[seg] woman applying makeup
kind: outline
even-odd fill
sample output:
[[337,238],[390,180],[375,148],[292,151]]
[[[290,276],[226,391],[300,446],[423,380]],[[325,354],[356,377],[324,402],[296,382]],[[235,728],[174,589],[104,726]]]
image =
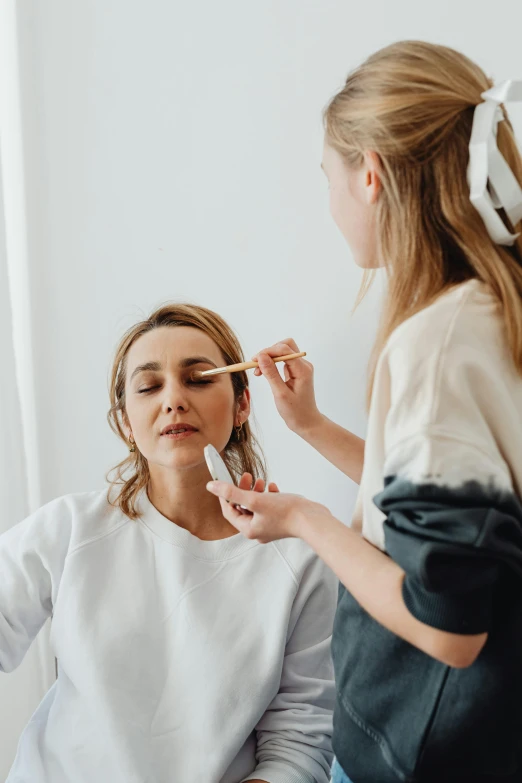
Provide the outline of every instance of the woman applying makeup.
[[297,540],[277,543],[268,548],[245,538],[223,517],[218,500],[205,490],[209,475],[202,449],[210,442],[221,453],[233,475],[254,475],[256,491],[265,487],[263,460],[249,425],[250,397],[246,372],[194,381],[193,372],[244,360],[235,334],[218,315],[200,306],[166,305],[127,332],[117,350],[111,374],[109,423],[128,447],[128,457],[116,468],[109,491],[69,495],[53,501],[0,537],[0,672],[15,669],[46,619],[52,615],[51,643],[58,662],[58,677],[23,733],[8,783],[169,783],[173,781],[216,783],[327,783],[330,773],[333,689],[330,643],[337,586],[333,575],[308,546]]
[[312,365],[301,358],[290,364],[281,379],[270,357],[300,350],[291,339],[258,353],[259,370],[270,383],[277,407],[287,425],[361,486],[351,530],[321,505],[294,495],[261,494],[212,483],[209,490],[251,510],[252,516],[241,515],[222,501],[223,515],[250,539],[266,542],[292,536],[304,539],[335,572],[341,583],[332,645],[337,695],[334,722],[334,783],[514,783],[522,780],[522,243],[522,161],[503,102],[522,99],[522,82],[506,83],[494,88],[479,67],[453,49],[409,40],[380,50],[354,71],[326,109],[323,166],[330,185],[330,210],[361,268],[386,267],[389,288],[370,370],[367,444],[323,416],[315,406]]

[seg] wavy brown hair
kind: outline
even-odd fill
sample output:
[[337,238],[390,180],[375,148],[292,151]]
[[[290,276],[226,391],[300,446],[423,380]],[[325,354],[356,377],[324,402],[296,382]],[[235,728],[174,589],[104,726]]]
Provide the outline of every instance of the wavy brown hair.
[[[189,326],[201,330],[213,340],[221,351],[224,365],[242,362],[244,357],[238,338],[224,320],[215,312],[194,304],[172,303],[158,308],[146,319],[131,327],[123,336],[116,350],[111,371],[109,389],[111,406],[108,412],[109,426],[129,446],[125,431],[125,389],[128,353],[132,345],[143,335],[155,329],[167,327]],[[108,495],[110,504],[120,507],[124,514],[133,519],[138,517],[137,503],[138,495],[147,487],[150,477],[147,459],[137,449],[108,472],[107,479],[110,485]],[[238,434],[233,428],[224,452],[224,460],[232,474],[238,479],[244,471],[252,474],[254,480],[259,477],[267,478],[265,460],[260,446],[247,419]],[[231,373],[234,398],[238,403],[249,384],[247,372]]]
[[[380,158],[382,190],[377,203],[378,263],[386,268],[389,286],[371,362],[368,400],[371,395],[376,361],[392,331],[402,322],[426,306],[452,286],[473,278],[485,282],[500,302],[509,349],[517,369],[522,373],[522,237],[518,237],[513,246],[499,246],[491,239],[480,215],[472,205],[467,177],[470,138],[475,107],[482,102],[481,94],[493,85],[481,68],[461,53],[443,46],[417,41],[402,41],[380,50],[349,75],[344,86],[325,109],[324,120],[327,141],[341,156],[349,168],[357,168],[362,164],[364,151],[375,151]],[[498,124],[497,145],[522,186],[522,160],[507,113],[502,106],[504,120]],[[499,213],[511,232],[521,231],[520,224],[512,225],[502,209]],[[368,287],[368,273],[363,280],[363,293]]]

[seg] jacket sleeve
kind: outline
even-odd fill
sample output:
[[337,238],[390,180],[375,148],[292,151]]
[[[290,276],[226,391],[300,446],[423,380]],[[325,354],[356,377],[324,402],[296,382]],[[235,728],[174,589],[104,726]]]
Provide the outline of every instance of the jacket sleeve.
[[384,524],[386,551],[404,570],[403,597],[408,610],[420,621],[438,629],[458,634],[477,634],[490,630],[494,594],[509,573],[522,575],[522,505],[514,493],[485,486],[476,481],[468,481],[456,488],[428,482],[417,484],[397,476],[389,476],[385,482],[385,488],[374,500],[386,516]]

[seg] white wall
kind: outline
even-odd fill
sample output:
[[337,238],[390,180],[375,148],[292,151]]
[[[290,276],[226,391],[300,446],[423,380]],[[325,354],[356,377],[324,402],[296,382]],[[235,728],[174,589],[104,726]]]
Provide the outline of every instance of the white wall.
[[[521,1],[441,0],[435,4],[409,0],[356,3],[345,0],[231,0],[190,2],[113,0],[48,0],[19,3],[20,38],[29,231],[42,493],[44,501],[61,494],[101,487],[104,473],[124,452],[106,424],[108,366],[112,351],[121,331],[161,301],[180,297],[216,309],[237,329],[247,354],[291,334],[316,366],[318,403],[325,413],[363,436],[364,432],[364,370],[379,311],[376,290],[352,319],[349,315],[361,277],[327,211],[327,185],[319,167],[322,137],[320,111],[348,71],[373,50],[396,39],[421,38],[458,47],[499,78],[522,77],[520,53]],[[253,379],[254,405],[273,476],[283,489],[302,493],[328,504],[341,519],[348,521],[355,496],[352,483],[289,432],[278,417],[263,379]]]
[[[327,184],[319,166],[322,140],[321,109],[349,70],[374,48],[400,38],[419,37],[458,46],[501,77],[522,75],[519,34],[522,9],[518,1],[495,3],[496,17],[481,15],[476,2],[439,2],[435,10],[419,2],[359,4],[329,0],[191,2],[92,0],[88,3],[52,0],[20,6],[27,152],[29,240],[32,267],[42,492],[44,497],[101,486],[105,471],[123,451],[105,422],[108,359],[122,330],[162,300],[181,297],[216,309],[236,327],[248,355],[279,338],[292,334],[316,366],[318,402],[325,412],[362,435],[364,431],[364,369],[377,315],[376,295],[350,320],[360,275],[327,211]],[[348,521],[355,492],[349,481],[290,433],[278,417],[263,379],[253,379],[254,403],[273,475],[284,489],[304,492],[328,504]]]

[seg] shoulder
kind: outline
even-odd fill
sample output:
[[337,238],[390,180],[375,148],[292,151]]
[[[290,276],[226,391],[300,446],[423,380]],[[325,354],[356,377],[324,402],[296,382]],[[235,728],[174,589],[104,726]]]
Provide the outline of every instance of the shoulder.
[[442,295],[433,303],[402,323],[391,335],[382,353],[379,363],[379,377],[389,385],[391,407],[398,402],[411,404],[416,408],[421,407],[431,421],[436,414],[443,393],[460,399],[482,383],[498,382],[499,377],[507,377],[511,372],[510,357],[498,302],[483,284],[473,280],[454,288]]
[[392,335],[382,354],[381,374],[377,397],[386,401],[386,418],[384,426],[385,471],[388,476],[399,472],[415,478],[437,475],[446,483],[451,472],[453,482],[479,475],[501,486],[507,485],[508,470],[499,445],[506,437],[506,413],[522,393],[522,379],[514,371],[505,336],[500,304],[482,283],[470,281],[449,291],[432,304],[402,324]]
[[312,586],[320,586],[328,591],[337,593],[338,580],[333,573],[309,546],[303,540],[296,538],[290,538],[274,541],[271,545],[289,572],[298,590],[305,585]]
[[502,341],[502,325],[499,303],[483,284],[476,280],[472,280],[453,288],[440,296],[433,302],[409,318],[397,327],[390,336],[383,352],[391,360],[397,357],[410,358],[410,364],[425,363],[431,361],[442,353],[447,357],[462,347],[469,348],[481,346],[483,351],[489,347],[498,347],[499,338]]
[[293,571],[296,589],[288,624],[288,650],[299,650],[319,644],[326,644],[328,649],[334,623],[339,583],[334,574],[306,543],[299,539],[283,539],[272,544],[285,559],[288,565]]
[[69,494],[58,497],[46,503],[31,515],[24,523],[29,526],[34,534],[52,538],[69,539],[69,549],[73,549],[89,541],[102,536],[124,523],[127,519],[120,510],[109,503],[106,489],[88,492]]

